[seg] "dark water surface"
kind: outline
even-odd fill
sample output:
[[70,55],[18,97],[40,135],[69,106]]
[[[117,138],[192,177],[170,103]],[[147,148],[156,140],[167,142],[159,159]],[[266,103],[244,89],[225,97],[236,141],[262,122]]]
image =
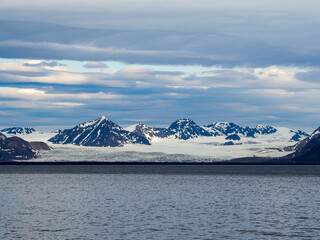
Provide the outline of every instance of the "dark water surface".
[[[72,174],[48,174],[59,171],[42,169],[42,173],[25,175],[19,166],[0,166],[0,239],[196,239],[319,239],[320,233],[320,171],[318,166],[255,166],[226,166],[202,173],[194,166],[195,171],[182,174],[177,170],[164,171],[153,174],[136,166],[135,172],[131,169],[129,174],[123,174],[120,165],[117,174],[108,174],[105,166],[99,166],[102,174],[88,174],[91,166],[82,166],[82,172],[78,169]],[[5,171],[18,174],[6,174]],[[97,168],[93,172],[100,172]]]

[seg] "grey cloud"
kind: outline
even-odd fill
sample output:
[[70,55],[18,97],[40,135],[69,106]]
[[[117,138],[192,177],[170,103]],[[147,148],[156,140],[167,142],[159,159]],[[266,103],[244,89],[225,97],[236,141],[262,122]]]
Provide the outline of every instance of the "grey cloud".
[[228,58],[221,56],[207,55],[200,57],[193,53],[181,51],[153,50],[132,50],[120,48],[103,48],[84,45],[77,45],[63,44],[51,42],[26,42],[15,40],[7,41],[0,42],[0,56],[6,58],[26,58],[27,56],[33,59],[41,59],[45,56],[52,59],[64,59],[86,61],[84,60],[115,61],[120,61],[128,63],[153,64],[179,64],[194,65],[199,64],[208,66],[217,64],[223,62],[229,61]]
[[313,70],[309,70],[305,72],[300,72],[295,75],[296,77],[297,78],[303,81],[315,83],[320,83],[320,69],[311,69]]
[[97,69],[95,68],[100,69],[105,69],[109,67],[104,63],[102,62],[90,62],[86,63],[85,65],[82,65],[86,68],[90,68]]
[[[69,67],[48,69],[44,67],[35,67],[32,63],[31,66],[17,63],[12,64],[8,63],[2,63],[0,71],[0,83],[42,83],[46,84],[83,85],[117,87],[125,88],[129,87],[140,88],[147,88],[156,87],[176,89],[188,88],[192,89],[201,88],[205,89],[214,88],[246,88],[250,89],[259,88],[280,88],[284,89],[290,86],[290,88],[319,88],[320,84],[306,84],[305,82],[297,80],[294,76],[294,72],[289,69],[282,69],[276,66],[265,68],[254,69],[250,68],[237,69],[224,69],[201,72],[167,71],[155,71],[151,68],[136,66],[128,66],[116,71],[108,72],[86,72],[84,73],[68,70]],[[93,65],[97,68],[97,63]]]
[[218,10],[239,11],[258,11],[263,10],[272,11],[277,11],[281,10],[295,12],[301,12],[303,10],[309,13],[314,11],[315,8],[320,7],[319,1],[313,0],[306,0],[302,2],[298,0],[286,0],[278,1],[274,0],[262,1],[243,0],[240,2],[236,2],[232,0],[226,0],[222,1],[216,0],[200,0],[196,1],[186,0],[177,0],[173,3],[169,0],[164,0],[155,2],[143,0],[108,0],[108,5],[102,0],[93,0],[89,2],[84,0],[73,1],[68,1],[58,0],[46,2],[35,0],[31,0],[27,2],[22,0],[10,0],[2,3],[0,8],[5,9],[18,9],[59,10],[64,9],[72,10],[76,12],[81,11],[102,12],[106,11],[119,12],[131,12],[131,11],[140,13],[149,12],[153,13],[173,11],[173,12],[206,11]]
[[38,63],[25,63],[22,65],[26,66],[30,66],[41,67],[45,66],[49,67],[64,66],[66,65],[59,63],[56,61],[42,61]]
[[[262,12],[258,14],[231,13],[228,15],[223,12],[204,12],[204,14],[191,15],[186,13],[181,15],[167,14],[141,14],[138,19],[134,13],[129,13],[125,15],[113,13],[107,14],[85,15],[85,19],[93,20],[91,28],[65,26],[56,24],[10,21],[0,21],[0,57],[7,58],[63,59],[87,61],[119,61],[132,64],[197,65],[202,65],[206,66],[219,65],[227,67],[242,66],[257,66],[262,67],[271,65],[320,66],[320,51],[316,40],[320,38],[320,34],[317,30],[319,23],[318,19],[310,16]],[[103,22],[104,29],[92,29],[97,22]],[[70,17],[66,14],[60,17],[64,19]],[[85,23],[78,18],[79,24]],[[77,15],[70,14],[77,19]]]

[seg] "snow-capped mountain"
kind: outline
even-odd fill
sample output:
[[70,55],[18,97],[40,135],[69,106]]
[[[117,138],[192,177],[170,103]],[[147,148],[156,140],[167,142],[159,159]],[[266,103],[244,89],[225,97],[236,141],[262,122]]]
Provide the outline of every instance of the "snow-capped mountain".
[[34,128],[24,127],[12,127],[8,128],[5,128],[0,131],[6,134],[12,134],[16,135],[18,134],[25,135],[30,134],[36,131]]
[[174,122],[167,128],[157,128],[151,127],[142,123],[137,124],[133,129],[135,129],[132,132],[138,135],[146,138],[150,140],[154,139],[155,138],[173,138],[177,139],[186,140],[199,137],[200,136],[213,136],[213,134],[202,127],[198,125],[192,120],[188,118],[189,119],[185,118],[183,119],[179,119]]
[[213,134],[202,127],[198,125],[192,120],[188,118],[183,118],[185,119],[179,119],[172,123],[168,129],[170,131],[171,131],[175,138],[180,139],[186,140],[191,138],[195,138],[201,136],[213,136]]
[[136,125],[130,126],[131,132],[151,140],[155,138],[172,138],[186,140],[195,138],[203,136],[210,137],[225,136],[225,140],[240,140],[243,138],[256,138],[260,136],[274,135],[275,134],[280,137],[288,141],[298,141],[308,136],[308,134],[300,130],[296,131],[291,130],[286,128],[277,128],[267,125],[258,125],[254,127],[242,127],[238,125],[231,122],[218,122],[212,123],[208,125],[202,126],[197,125],[193,120],[185,118],[177,120],[170,125],[169,128],[157,128],[151,127],[142,123]]
[[291,138],[290,141],[294,141],[296,142],[300,141],[309,136],[309,134],[307,134],[307,133],[300,130],[294,131],[290,130],[290,132],[294,134]]
[[315,146],[318,145],[320,146],[320,128],[317,128],[312,134],[301,141],[297,143],[291,147],[289,147],[285,150],[295,151],[297,153],[295,154],[307,152],[308,151]]
[[132,132],[149,140],[150,140],[155,137],[162,138],[166,138],[174,134],[173,133],[173,132],[165,128],[154,128],[149,126],[142,123],[138,123],[140,124],[137,124]]
[[127,131],[122,128],[104,116],[103,116],[95,120],[83,123],[78,125],[71,129],[67,129],[59,133],[47,141],[57,144],[71,144],[83,146],[102,146],[104,147],[109,146],[111,147],[122,146],[126,144],[136,144],[134,143],[150,145],[149,141],[144,137],[138,135],[132,132]]
[[242,132],[242,127],[239,126],[231,122],[214,122],[216,123],[211,123],[208,125],[203,126],[215,136],[227,136],[233,134],[238,134]]
[[290,151],[294,151],[294,152],[288,155],[281,158],[278,158],[282,161],[287,161],[297,163],[319,163],[320,155],[320,128],[317,128],[311,135],[299,142],[292,146],[285,148],[285,150]]
[[267,125],[258,125],[255,127],[242,127],[238,125],[231,122],[216,122],[205,126],[206,129],[216,136],[227,136],[235,134],[241,135],[247,137],[251,137],[253,138],[257,136],[255,135],[266,135],[274,133],[278,130],[277,129],[271,126]]

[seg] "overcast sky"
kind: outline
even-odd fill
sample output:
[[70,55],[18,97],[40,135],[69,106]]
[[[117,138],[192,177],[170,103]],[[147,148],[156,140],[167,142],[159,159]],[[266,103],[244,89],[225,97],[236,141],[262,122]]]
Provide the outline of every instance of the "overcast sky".
[[113,0],[71,1],[42,1],[38,0],[22,1],[10,0],[0,4],[0,126],[29,126],[52,129],[70,127],[78,123],[105,115],[123,126],[142,122],[155,126],[167,126],[178,118],[189,117],[201,124],[219,121],[231,121],[242,125],[269,124],[277,126],[287,126],[297,129],[312,130],[320,125],[320,44],[320,1],[314,1],[273,0],[249,1],[214,1],[210,0],[190,1]]

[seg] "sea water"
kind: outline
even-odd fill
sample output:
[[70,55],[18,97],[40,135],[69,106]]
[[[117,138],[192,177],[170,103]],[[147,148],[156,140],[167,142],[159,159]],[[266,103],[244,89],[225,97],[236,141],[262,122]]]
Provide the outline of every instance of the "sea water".
[[259,170],[254,173],[243,172],[234,173],[194,174],[149,174],[144,172],[132,174],[107,174],[103,171],[99,174],[24,174],[0,174],[0,239],[164,239],[320,239],[320,175],[314,174],[291,173],[265,174]]

